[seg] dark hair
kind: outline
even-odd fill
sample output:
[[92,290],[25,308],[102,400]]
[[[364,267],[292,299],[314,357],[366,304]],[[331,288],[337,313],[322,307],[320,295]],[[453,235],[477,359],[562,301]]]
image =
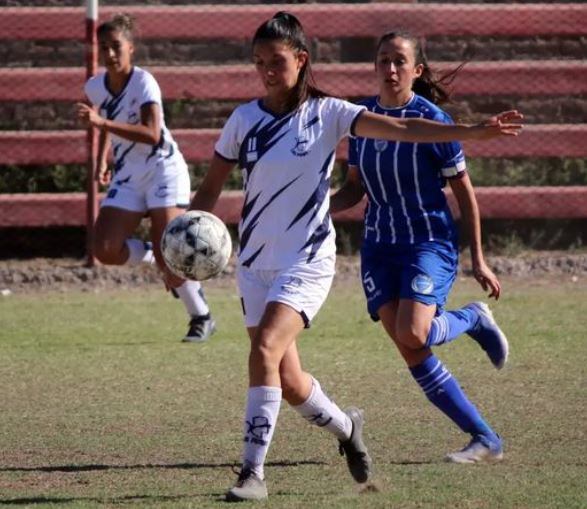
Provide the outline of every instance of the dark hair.
[[423,70],[421,76],[415,79],[412,86],[412,90],[417,94],[429,100],[435,104],[441,104],[450,100],[450,92],[447,88],[451,85],[457,74],[465,64],[464,62],[454,69],[441,75],[434,73],[430,67],[425,51],[423,40],[406,31],[397,30],[388,32],[382,35],[377,43],[376,54],[384,43],[399,37],[411,42],[414,49],[415,61],[416,65],[423,64]]
[[126,39],[132,42],[134,41],[134,33],[135,25],[134,18],[128,14],[124,13],[118,13],[113,16],[112,19],[99,25],[97,32],[98,39],[109,32],[118,31],[122,33]]
[[252,43],[253,47],[257,42],[264,41],[281,41],[285,43],[295,51],[304,51],[308,54],[308,58],[301,70],[297,82],[287,106],[289,111],[298,107],[306,100],[310,97],[324,97],[330,95],[316,87],[312,71],[309,51],[307,46],[306,39],[301,22],[293,15],[285,11],[281,11],[276,13],[273,17],[259,26],[254,35]]

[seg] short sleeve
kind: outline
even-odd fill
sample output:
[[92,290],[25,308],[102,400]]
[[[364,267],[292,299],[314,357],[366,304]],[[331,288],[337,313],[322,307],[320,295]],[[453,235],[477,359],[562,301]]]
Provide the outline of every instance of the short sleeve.
[[358,105],[336,98],[327,98],[328,104],[327,102],[326,114],[330,116],[329,122],[336,127],[336,138],[339,140],[346,136],[352,135],[356,121],[362,112],[366,110],[366,107],[362,105]]
[[94,106],[98,106],[101,104],[99,88],[99,79],[104,76],[99,75],[89,79],[84,86],[84,92],[86,96],[89,100]]
[[142,88],[140,94],[139,102],[141,107],[150,104],[155,103],[162,107],[162,96],[160,88],[155,78],[149,73],[145,72],[143,79]]
[[[466,163],[461,144],[458,142],[446,142],[444,143],[437,143],[433,144],[433,149],[441,168],[441,173],[444,178],[457,178],[462,176],[466,170]],[[441,112],[434,117],[434,121],[442,122],[448,124],[453,124],[451,117],[444,112]]]
[[219,156],[228,161],[234,162],[238,161],[240,146],[240,142],[238,139],[239,120],[240,116],[237,109],[233,111],[222,130],[219,138],[215,145],[215,151]]

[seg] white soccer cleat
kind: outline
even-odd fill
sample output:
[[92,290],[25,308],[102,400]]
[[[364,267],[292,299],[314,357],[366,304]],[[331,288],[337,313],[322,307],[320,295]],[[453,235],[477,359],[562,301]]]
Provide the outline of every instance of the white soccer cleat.
[[236,485],[226,493],[225,498],[226,502],[237,502],[246,501],[263,500],[268,498],[268,494],[265,481],[259,477],[248,467],[244,467],[240,473]]

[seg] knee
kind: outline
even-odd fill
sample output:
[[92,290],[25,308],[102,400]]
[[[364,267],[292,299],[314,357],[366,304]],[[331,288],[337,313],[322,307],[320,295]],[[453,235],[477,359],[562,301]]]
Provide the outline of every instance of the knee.
[[398,328],[396,332],[395,341],[399,343],[404,347],[411,350],[419,350],[425,347],[428,334],[428,330],[423,327],[419,327],[414,324],[410,324],[404,327]]
[[263,374],[275,373],[279,371],[280,360],[278,350],[275,346],[270,335],[262,334],[252,343],[250,358],[250,366],[253,371],[257,373],[265,373]]

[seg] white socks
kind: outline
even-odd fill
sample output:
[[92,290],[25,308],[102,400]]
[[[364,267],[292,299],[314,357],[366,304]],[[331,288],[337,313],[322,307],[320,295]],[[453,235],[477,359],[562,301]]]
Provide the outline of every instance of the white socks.
[[322,390],[318,381],[312,377],[312,390],[307,400],[300,405],[292,407],[309,422],[318,426],[326,429],[336,436],[340,441],[345,441],[350,438],[352,431],[352,421],[334,402],[330,400]]
[[[188,314],[192,317],[199,316],[208,315],[210,311],[199,282],[187,280],[179,287],[174,289],[184,305]],[[129,256],[126,264],[131,265],[137,265],[142,263],[151,264],[156,263],[151,243],[142,241],[134,238],[130,238],[125,241],[129,251]]]
[[282,398],[282,391],[280,387],[259,386],[249,388],[248,392],[244,430],[244,441],[243,466],[251,469],[259,478],[264,479],[264,462],[273,436]]
[[209,307],[204,297],[200,282],[188,280],[183,283],[180,287],[175,288],[175,291],[183,303],[188,313],[191,317],[200,316],[209,314]]
[[130,238],[125,241],[129,251],[129,255],[126,264],[131,265],[137,265],[141,263],[152,264],[156,263],[151,243],[142,241],[134,238]]

